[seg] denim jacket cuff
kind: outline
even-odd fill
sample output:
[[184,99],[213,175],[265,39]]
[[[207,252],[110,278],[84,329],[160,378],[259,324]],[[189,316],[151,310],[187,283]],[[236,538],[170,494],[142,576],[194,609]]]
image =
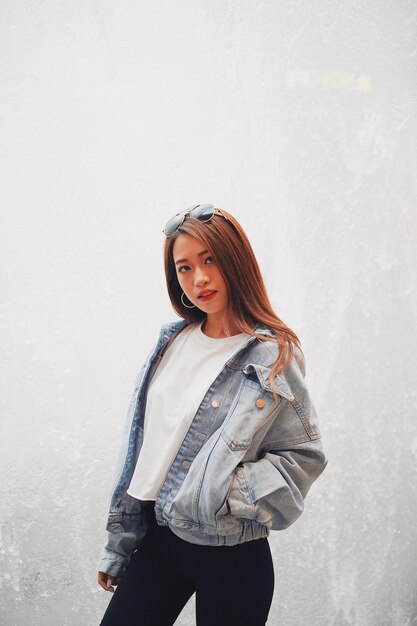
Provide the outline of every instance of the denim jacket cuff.
[[244,467],[238,466],[235,469],[229,493],[227,500],[230,508],[231,514],[239,518],[253,519],[255,512],[255,507],[251,499],[249,491],[249,486],[246,477]]
[[120,577],[126,568],[128,563],[129,563],[130,557],[125,557],[104,547],[101,553],[100,558],[97,564],[97,571],[100,571],[116,577]]

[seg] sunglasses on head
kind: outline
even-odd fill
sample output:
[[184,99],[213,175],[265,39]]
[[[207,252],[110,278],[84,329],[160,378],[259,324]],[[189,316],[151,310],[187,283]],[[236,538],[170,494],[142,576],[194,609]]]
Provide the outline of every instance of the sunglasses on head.
[[227,220],[227,217],[222,213],[220,209],[216,209],[213,204],[199,204],[174,215],[166,224],[164,229],[162,231],[165,235],[167,237],[171,236],[183,223],[188,216],[201,220],[199,221],[207,222],[217,213]]

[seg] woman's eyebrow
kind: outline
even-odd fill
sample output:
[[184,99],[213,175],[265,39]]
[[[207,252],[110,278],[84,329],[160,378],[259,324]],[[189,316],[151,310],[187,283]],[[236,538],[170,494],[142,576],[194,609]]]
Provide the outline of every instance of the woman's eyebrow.
[[[185,258],[182,259],[178,259],[180,260],[175,261],[175,265],[176,265],[182,262],[186,262],[189,260]],[[196,255],[199,257],[208,252],[207,248]]]

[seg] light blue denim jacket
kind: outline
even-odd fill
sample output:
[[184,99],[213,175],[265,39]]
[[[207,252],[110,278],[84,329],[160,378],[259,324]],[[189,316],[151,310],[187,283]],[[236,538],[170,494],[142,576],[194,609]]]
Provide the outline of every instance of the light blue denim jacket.
[[[155,503],[155,515],[159,525],[166,525],[179,537],[192,543],[216,546],[236,544],[270,535],[270,530],[286,529],[299,517],[304,508],[304,499],[312,484],[323,471],[328,461],[323,450],[316,412],[304,380],[305,368],[303,353],[296,347],[291,364],[273,380],[278,399],[274,399],[268,379],[272,365],[278,355],[278,344],[250,336],[235,350],[209,388],[200,405],[164,480]],[[126,494],[143,441],[144,412],[148,385],[170,340],[188,324],[182,319],[162,326],[158,340],[145,361],[136,379],[127,415],[107,522],[108,537],[98,563],[98,570],[116,576],[122,574],[136,548],[140,545],[149,525],[150,503],[136,499]],[[259,322],[254,329],[258,333],[273,337],[272,331]]]

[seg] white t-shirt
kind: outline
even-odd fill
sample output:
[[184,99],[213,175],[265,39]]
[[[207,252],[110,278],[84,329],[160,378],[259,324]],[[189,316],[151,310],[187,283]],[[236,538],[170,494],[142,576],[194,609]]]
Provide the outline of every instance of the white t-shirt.
[[194,322],[182,329],[166,349],[148,387],[144,424],[144,438],[135,469],[127,493],[133,497],[142,500],[156,500],[161,486],[205,394],[228,360],[248,336],[245,332],[226,338],[213,338],[205,335],[201,329],[203,322]]

